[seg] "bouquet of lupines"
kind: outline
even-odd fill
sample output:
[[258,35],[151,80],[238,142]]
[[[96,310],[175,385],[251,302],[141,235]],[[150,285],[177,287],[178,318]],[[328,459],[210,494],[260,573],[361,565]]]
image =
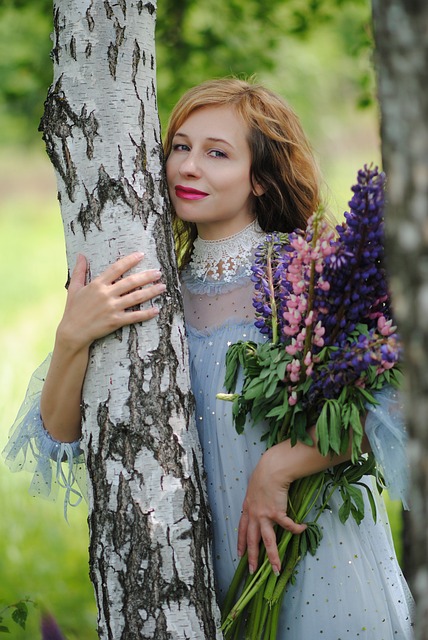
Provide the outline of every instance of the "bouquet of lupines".
[[[282,569],[280,576],[275,576],[265,554],[256,573],[248,576],[246,555],[241,560],[225,602],[222,628],[226,639],[239,638],[245,626],[245,638],[275,640],[281,599],[301,557],[308,552],[315,554],[321,538],[321,531],[316,522],[334,491],[338,490],[343,500],[338,516],[343,523],[351,514],[359,524],[364,516],[363,490],[367,492],[373,517],[376,518],[375,502],[368,485],[361,481],[363,476],[374,475],[381,490],[381,479],[376,470],[373,455],[361,455],[363,428],[361,420],[368,404],[376,404],[374,393],[388,383],[398,387],[400,380],[399,362],[400,348],[393,322],[384,266],[383,206],[384,202],[384,175],[375,168],[366,166],[359,173],[344,223],[334,229],[328,224],[322,211],[315,213],[309,221],[306,230],[288,234],[270,234],[258,249],[252,277],[255,284],[256,327],[269,338],[261,343],[241,342],[232,345],[227,352],[225,388],[229,392],[218,396],[233,402],[233,413],[236,430],[242,433],[248,414],[253,422],[265,421],[268,429],[264,436],[267,447],[289,438],[294,445],[298,440],[314,447],[306,429],[316,424],[316,439],[320,452],[325,456],[344,453],[351,447],[351,461],[295,482],[290,487],[288,511],[295,521],[303,522],[316,503],[318,516],[301,535],[295,535],[281,529],[277,533]],[[239,369],[245,374],[241,393],[234,393]]]

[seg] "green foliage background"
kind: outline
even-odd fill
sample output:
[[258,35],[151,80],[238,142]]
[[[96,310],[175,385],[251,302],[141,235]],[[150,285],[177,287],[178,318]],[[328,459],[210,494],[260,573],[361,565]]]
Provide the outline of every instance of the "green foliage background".
[[[161,121],[164,127],[171,107],[184,90],[206,78],[228,75],[255,76],[286,97],[301,117],[318,156],[325,176],[330,207],[339,216],[343,213],[356,172],[364,162],[379,161],[378,127],[371,62],[370,15],[369,0],[212,0],[200,3],[195,0],[159,0],[157,37],[158,91]],[[0,0],[0,319],[0,450],[4,446],[9,428],[23,398],[30,375],[51,348],[65,298],[66,265],[63,236],[54,178],[37,129],[52,71],[50,58],[51,0]],[[39,639],[39,613],[44,607],[54,614],[69,639],[96,640],[95,602],[88,576],[87,548],[88,542],[85,505],[69,512],[70,525],[63,520],[62,505],[28,497],[29,475],[11,474],[0,460],[0,603],[9,604],[27,596],[38,604],[36,611],[30,611],[26,632],[10,623],[11,639]],[[399,505],[390,504],[398,544]]]

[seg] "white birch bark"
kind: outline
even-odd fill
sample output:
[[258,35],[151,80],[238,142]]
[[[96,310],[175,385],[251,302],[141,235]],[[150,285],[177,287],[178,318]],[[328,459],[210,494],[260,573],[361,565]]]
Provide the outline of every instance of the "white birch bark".
[[70,270],[79,251],[90,259],[90,277],[94,277],[116,259],[136,250],[145,252],[144,268],[162,268],[168,295],[160,301],[160,317],[141,326],[124,329],[93,345],[83,395],[83,442],[87,457],[89,481],[90,571],[98,606],[100,639],[220,639],[211,565],[208,509],[200,472],[201,462],[188,379],[187,352],[170,225],[156,101],[154,33],[157,3],[129,0],[58,0],[54,6],[54,79],[48,95],[41,125],[49,156],[55,168]]
[[417,603],[415,639],[428,640],[428,447],[428,208],[428,0],[372,0],[373,7],[379,92],[382,120],[382,157],[388,180],[386,222],[388,260],[395,313],[404,344],[407,382],[406,387],[407,420],[410,434],[409,450],[411,474],[411,511],[405,522],[409,527],[404,560],[408,578]]

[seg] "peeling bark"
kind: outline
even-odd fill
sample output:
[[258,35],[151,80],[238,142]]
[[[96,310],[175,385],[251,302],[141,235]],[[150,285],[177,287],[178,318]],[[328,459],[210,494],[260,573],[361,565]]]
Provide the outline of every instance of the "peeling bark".
[[162,269],[169,294],[158,303],[161,309],[159,320],[124,329],[97,342],[92,349],[83,394],[83,445],[86,453],[89,479],[90,571],[99,609],[99,638],[115,640],[220,639],[218,612],[214,596],[209,529],[209,515],[201,471],[201,460],[188,377],[188,358],[174,255],[156,101],[154,41],[155,4],[127,0],[58,0],[54,7],[54,79],[46,101],[41,127],[50,159],[55,167],[70,270],[79,251],[89,258],[91,279],[118,258],[136,250],[145,252],[144,267]]
[[404,344],[406,365],[406,410],[410,437],[409,450],[411,473],[411,511],[406,520],[410,529],[407,534],[412,543],[407,547],[405,564],[410,585],[417,601],[416,640],[428,639],[428,433],[427,425],[428,407],[428,370],[427,365],[428,343],[428,63],[428,3],[424,0],[373,0],[373,6],[379,93],[382,118],[381,126],[383,163],[388,177],[388,199],[386,217],[387,249],[395,313]]

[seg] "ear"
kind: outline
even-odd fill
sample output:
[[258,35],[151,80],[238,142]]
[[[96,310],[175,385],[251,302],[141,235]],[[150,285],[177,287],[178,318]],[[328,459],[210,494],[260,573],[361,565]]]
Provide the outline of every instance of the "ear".
[[258,197],[264,194],[266,190],[261,184],[257,183],[256,183],[252,185],[252,192],[254,196]]

